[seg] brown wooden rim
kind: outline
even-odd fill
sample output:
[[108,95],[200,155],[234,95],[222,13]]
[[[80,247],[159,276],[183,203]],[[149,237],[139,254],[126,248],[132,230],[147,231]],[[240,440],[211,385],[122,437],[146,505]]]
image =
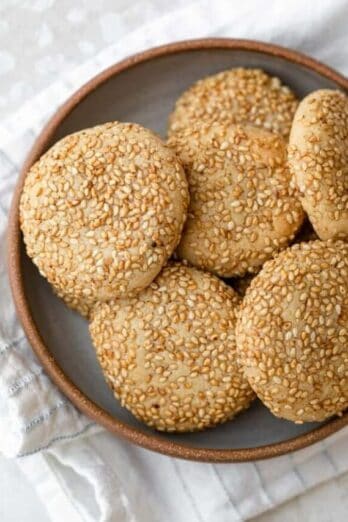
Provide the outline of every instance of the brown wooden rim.
[[298,52],[279,46],[251,40],[209,38],[177,42],[150,49],[132,56],[108,68],[93,78],[72,95],[57,111],[45,126],[36,140],[22,168],[13,197],[9,218],[8,239],[8,259],[10,283],[18,315],[28,339],[33,349],[51,378],[70,400],[84,413],[110,431],[139,446],[171,456],[204,462],[243,462],[269,458],[282,455],[305,447],[323,439],[339,430],[348,424],[348,413],[334,419],[310,432],[281,442],[254,448],[224,449],[197,448],[168,440],[132,427],[116,419],[83,394],[64,373],[45,345],[36,326],[25,295],[23,276],[20,263],[20,255],[22,242],[19,224],[19,201],[25,176],[28,170],[43,152],[57,128],[69,113],[90,93],[113,76],[140,63],[171,54],[206,49],[227,49],[252,51],[277,56],[289,61],[306,67],[337,83],[343,90],[348,90],[348,80],[337,72],[323,64]]

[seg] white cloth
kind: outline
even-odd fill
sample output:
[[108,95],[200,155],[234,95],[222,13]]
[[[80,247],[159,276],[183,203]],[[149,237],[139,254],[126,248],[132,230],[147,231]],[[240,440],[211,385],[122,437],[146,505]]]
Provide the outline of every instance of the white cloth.
[[[53,520],[86,521],[142,521],[226,522],[245,520],[269,509],[321,482],[348,471],[348,429],[344,430],[321,443],[291,455],[263,462],[233,465],[215,465],[186,462],[158,455],[132,446],[110,435],[77,411],[49,380],[30,348],[15,315],[7,280],[5,248],[1,248],[0,259],[0,449],[7,456],[18,457],[22,468],[37,488]],[[150,46],[180,39],[207,36],[249,37],[282,44],[304,51],[326,62],[344,73],[348,72],[347,44],[348,7],[345,0],[323,0],[315,3],[268,1],[266,14],[264,2],[245,0],[239,3],[221,0],[196,2],[179,0],[170,13],[158,14],[158,0],[151,17],[145,17],[143,24],[128,34],[124,29],[121,40],[59,79],[22,106],[10,117],[0,123],[0,242],[5,245],[6,222],[12,192],[20,166],[35,137],[53,110],[84,82],[102,69],[127,55]]]

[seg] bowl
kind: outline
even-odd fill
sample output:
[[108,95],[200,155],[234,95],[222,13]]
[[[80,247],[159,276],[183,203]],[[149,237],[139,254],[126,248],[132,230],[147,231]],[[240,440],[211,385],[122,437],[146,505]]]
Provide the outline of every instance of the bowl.
[[333,88],[348,89],[348,80],[328,67],[295,51],[255,41],[226,39],[204,39],[175,43],[152,49],[131,57],[109,68],[88,82],[61,106],[39,135],[24,165],[18,181],[11,209],[9,227],[9,270],[12,289],[18,315],[31,345],[50,377],[80,410],[112,432],[140,446],[172,456],[200,461],[217,462],[248,461],[276,456],[302,448],[322,439],[348,424],[348,413],[323,423],[297,425],[275,417],[257,401],[245,412],[226,424],[199,433],[179,434],[163,434],[154,431],[139,422],[115,400],[102,375],[89,337],[87,322],[69,309],[53,293],[49,285],[26,255],[19,226],[19,199],[24,179],[29,168],[50,145],[69,133],[110,120],[134,121],[165,135],[167,119],[176,99],[188,86],[201,77],[236,66],[259,67],[271,74],[279,77],[301,97],[318,88]]

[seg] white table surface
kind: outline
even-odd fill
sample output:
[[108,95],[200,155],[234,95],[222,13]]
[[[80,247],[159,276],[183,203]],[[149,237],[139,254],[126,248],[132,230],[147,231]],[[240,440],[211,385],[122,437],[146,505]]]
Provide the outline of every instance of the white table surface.
[[[121,36],[126,29],[122,20],[127,19],[127,30],[138,25],[144,15],[147,4],[145,0],[108,0],[71,2],[70,0],[1,0],[0,5],[0,118],[8,116],[37,91],[50,84],[60,72],[71,69]],[[348,473],[338,479],[322,485],[262,516],[256,518],[256,522],[294,522],[299,521],[314,522],[342,522],[348,520]],[[7,460],[0,456],[0,521],[5,522],[45,522],[49,520],[45,507],[39,500],[34,489],[15,461]],[[151,0],[151,9],[156,16],[156,8],[160,11],[173,9],[174,2],[167,0]],[[13,27],[16,27],[16,37],[13,39]]]

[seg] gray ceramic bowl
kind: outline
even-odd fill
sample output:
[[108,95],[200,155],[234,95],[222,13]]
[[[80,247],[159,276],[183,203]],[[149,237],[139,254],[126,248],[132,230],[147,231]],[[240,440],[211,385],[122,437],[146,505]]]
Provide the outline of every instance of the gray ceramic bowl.
[[52,378],[80,409],[113,432],[139,445],[174,456],[207,461],[241,461],[276,456],[306,446],[338,430],[348,422],[348,415],[320,424],[297,425],[276,418],[258,402],[231,422],[201,433],[178,435],[158,434],[142,425],[116,401],[105,383],[90,340],[86,321],[70,310],[57,298],[25,253],[18,224],[18,203],[23,181],[29,167],[51,144],[69,133],[110,120],[133,121],[155,130],[165,136],[167,118],[177,98],[188,86],[201,77],[237,66],[262,68],[270,74],[278,76],[301,97],[318,88],[336,88],[347,89],[347,80],[327,67],[302,55],[279,47],[248,41],[210,39],[177,43],[148,51],[117,64],[95,78],[69,99],[48,124],[39,137],[23,168],[12,206],[9,240],[11,284],[19,315],[32,346]]

